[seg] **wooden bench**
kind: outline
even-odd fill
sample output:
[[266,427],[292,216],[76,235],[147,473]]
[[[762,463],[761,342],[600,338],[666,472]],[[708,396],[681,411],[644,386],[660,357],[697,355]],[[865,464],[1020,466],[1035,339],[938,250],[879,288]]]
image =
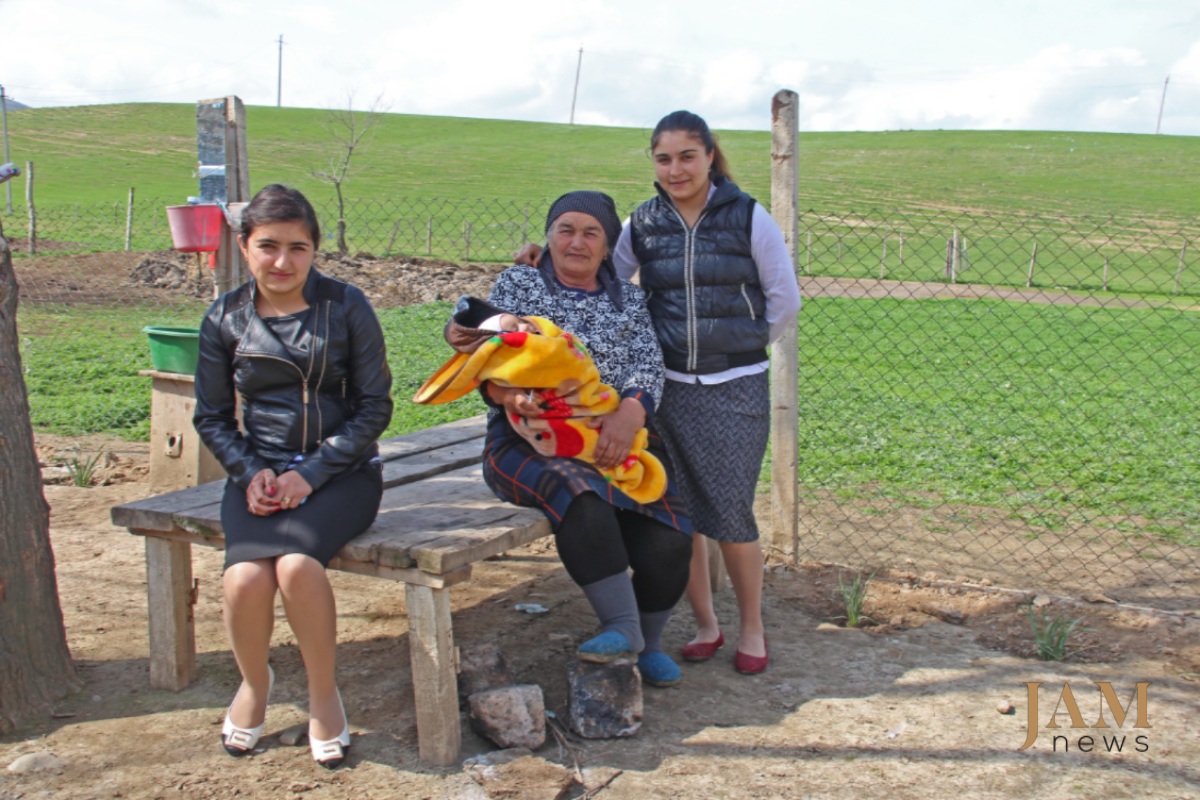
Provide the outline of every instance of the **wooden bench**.
[[[480,468],[485,418],[480,416],[384,440],[380,444],[385,489],[379,516],[370,529],[343,547],[329,568],[405,583],[419,750],[421,759],[441,766],[457,762],[461,744],[456,658],[449,601],[449,588],[470,578],[473,563],[550,534],[550,527],[540,512],[499,502],[483,482]],[[153,686],[179,691],[196,678],[194,611],[196,591],[192,575],[191,544],[225,548],[219,513],[223,479],[112,508],[113,523],[145,538],[149,625],[150,681]]]

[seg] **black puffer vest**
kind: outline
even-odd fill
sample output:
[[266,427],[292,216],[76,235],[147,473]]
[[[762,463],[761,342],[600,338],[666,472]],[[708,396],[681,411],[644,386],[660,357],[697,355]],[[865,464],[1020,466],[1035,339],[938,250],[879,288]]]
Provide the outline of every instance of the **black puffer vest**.
[[662,187],[657,185],[658,195],[637,208],[631,218],[632,245],[640,266],[640,279],[668,369],[694,374],[709,374],[768,360],[769,329],[765,318],[766,300],[751,253],[751,223],[755,201],[727,179],[717,178],[716,190],[694,227],[689,229]]

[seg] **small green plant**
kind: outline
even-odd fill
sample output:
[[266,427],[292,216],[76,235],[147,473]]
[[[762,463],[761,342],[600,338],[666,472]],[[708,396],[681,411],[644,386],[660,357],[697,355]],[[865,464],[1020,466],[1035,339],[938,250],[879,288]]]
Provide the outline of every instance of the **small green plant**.
[[1068,619],[1057,611],[1051,616],[1048,610],[1036,611],[1031,604],[1027,609],[1027,615],[1030,621],[1037,654],[1040,659],[1050,661],[1063,661],[1083,651],[1079,649],[1069,649],[1068,640],[1073,633],[1087,631],[1082,625],[1083,618]]
[[80,455],[74,456],[66,462],[66,467],[74,485],[80,487],[87,487],[93,483],[97,468],[104,454],[102,451],[87,457]]
[[841,597],[846,613],[835,618],[845,619],[846,627],[857,628],[865,621],[875,621],[863,613],[863,607],[866,597],[869,583],[875,576],[874,572],[865,577],[860,571],[849,584],[845,582],[840,574],[837,594]]

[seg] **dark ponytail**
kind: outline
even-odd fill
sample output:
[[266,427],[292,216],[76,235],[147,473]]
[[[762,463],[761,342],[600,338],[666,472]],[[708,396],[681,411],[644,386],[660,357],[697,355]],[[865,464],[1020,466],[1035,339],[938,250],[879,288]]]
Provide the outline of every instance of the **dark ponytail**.
[[732,180],[727,162],[715,138],[704,119],[694,113],[684,110],[679,110],[669,114],[661,119],[656,126],[651,137],[651,152],[656,147],[662,134],[671,131],[685,132],[702,143],[707,154],[713,155],[710,171],[710,179],[721,177]]

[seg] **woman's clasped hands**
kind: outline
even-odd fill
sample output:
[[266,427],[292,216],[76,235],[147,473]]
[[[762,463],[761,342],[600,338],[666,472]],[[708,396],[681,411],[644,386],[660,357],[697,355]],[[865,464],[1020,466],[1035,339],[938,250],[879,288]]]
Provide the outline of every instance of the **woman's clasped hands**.
[[288,471],[277,476],[272,469],[264,469],[256,473],[247,489],[247,502],[250,513],[259,516],[268,516],[282,510],[298,507],[313,491],[308,481],[295,471]]

